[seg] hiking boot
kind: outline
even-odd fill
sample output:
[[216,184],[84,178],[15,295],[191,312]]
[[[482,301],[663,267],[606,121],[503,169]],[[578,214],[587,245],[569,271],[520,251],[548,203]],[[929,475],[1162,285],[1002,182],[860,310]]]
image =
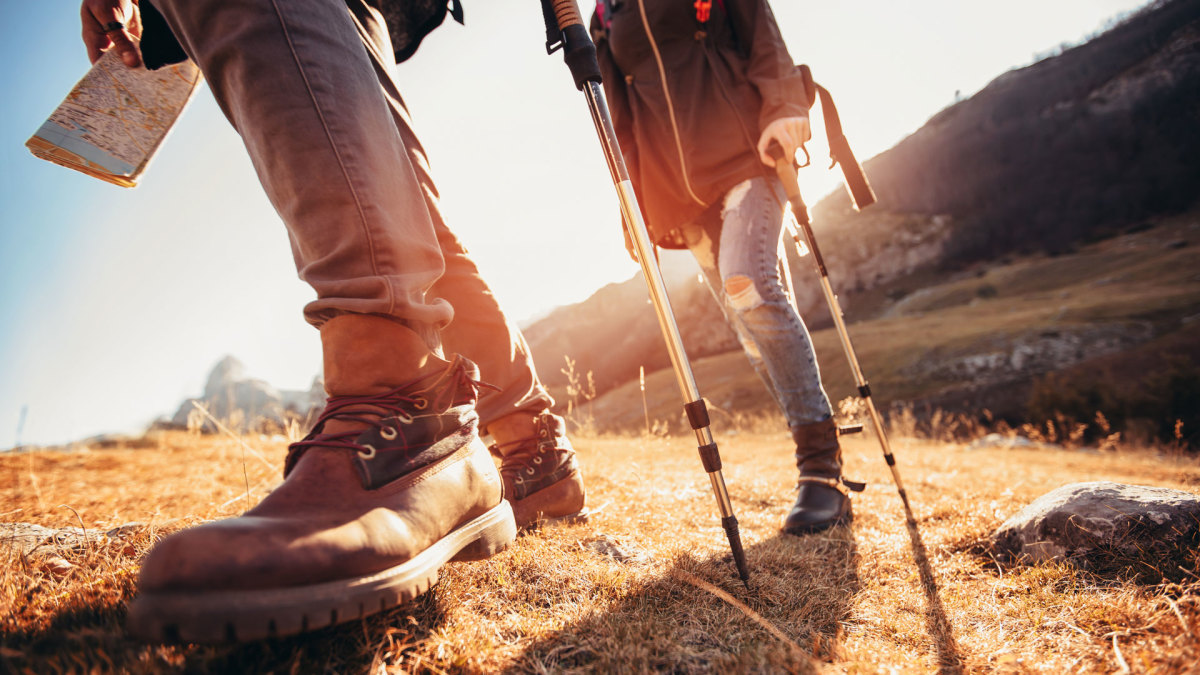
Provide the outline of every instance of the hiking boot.
[[517,525],[521,529],[536,527],[540,524],[577,523],[587,522],[590,513],[586,507],[585,490],[573,448],[566,436],[565,419],[544,411],[534,419],[535,434],[529,437],[491,446],[492,453],[501,459],[500,473],[503,479],[505,499],[512,505]]
[[800,475],[797,486],[798,493],[796,501],[784,519],[782,528],[784,532],[797,535],[821,531],[850,521],[852,517],[851,503],[848,490],[862,491],[866,484],[845,480],[842,476],[842,459],[836,423],[832,418],[822,422],[792,427],[792,433],[796,446],[795,456]]
[[[475,365],[460,357],[448,363],[431,354],[413,330],[386,318],[364,315],[342,315],[321,327],[329,401],[309,436],[289,447],[283,483],[259,504],[239,517],[205,524],[169,536],[152,549],[141,570],[138,596],[129,609],[128,628],[133,635],[153,641],[230,642],[293,634],[364,617],[413,599],[437,581],[441,566],[451,560],[478,560],[496,554],[516,538],[516,527],[495,465],[479,436],[474,406],[480,385]],[[425,355],[414,364],[412,353]]]

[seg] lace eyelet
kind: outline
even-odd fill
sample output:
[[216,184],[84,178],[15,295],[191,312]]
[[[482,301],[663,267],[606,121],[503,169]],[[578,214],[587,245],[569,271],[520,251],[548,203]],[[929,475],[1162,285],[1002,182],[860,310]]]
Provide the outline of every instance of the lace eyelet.
[[541,464],[543,458],[540,456],[538,456],[533,459],[533,463],[536,464]]
[[429,404],[427,399],[423,397],[415,397],[412,402],[413,407],[418,410],[423,410],[427,408]]
[[385,440],[393,440],[397,438],[398,434],[397,430],[393,427],[389,426],[384,426],[380,428],[380,436]]
[[414,421],[413,417],[405,413],[401,412],[397,412],[396,419],[402,424],[410,424]]
[[524,481],[522,477],[518,475],[515,479],[514,482],[517,484],[523,484]]
[[531,467],[527,467],[525,472],[529,475],[534,475],[535,471]]
[[364,444],[364,450],[358,451],[357,453],[361,459],[366,460],[371,460],[376,456],[377,452],[376,448],[368,444]]

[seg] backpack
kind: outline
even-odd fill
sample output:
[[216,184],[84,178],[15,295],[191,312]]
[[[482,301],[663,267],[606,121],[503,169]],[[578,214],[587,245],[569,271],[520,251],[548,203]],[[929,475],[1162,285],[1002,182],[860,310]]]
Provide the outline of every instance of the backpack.
[[464,24],[463,11],[459,0],[370,0],[371,4],[376,6],[384,17],[391,37],[397,63],[405,61],[415,53],[421,42],[427,35],[443,23],[447,12],[460,24]]

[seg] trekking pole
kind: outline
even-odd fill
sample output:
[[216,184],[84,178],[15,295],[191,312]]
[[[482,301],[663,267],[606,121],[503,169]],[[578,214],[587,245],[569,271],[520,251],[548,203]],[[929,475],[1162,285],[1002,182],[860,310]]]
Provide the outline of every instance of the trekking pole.
[[865,404],[903,504],[908,525],[915,528],[916,522],[880,416],[872,400],[870,386],[864,375],[847,331],[842,310],[832,287],[824,261],[814,235],[807,207],[800,193],[794,158],[786,158],[782,148],[776,143],[772,143],[768,151],[776,161],[776,171],[783,185],[796,220],[804,232],[804,242],[789,222],[787,226],[800,256],[804,254],[802,247],[806,243],[818,270],[821,286],[830,310],[839,337],[854,377],[858,392]]
[[[778,252],[778,269],[781,279],[786,280],[787,286],[785,290],[789,293],[788,300],[797,316],[801,316],[801,312],[794,278],[791,273],[790,264],[787,259],[787,251],[783,246],[783,236],[781,235],[779,244],[780,248]],[[837,425],[837,432],[839,436],[863,432],[864,426],[860,423]],[[795,234],[788,222],[787,228],[794,241]],[[802,256],[805,252],[796,246],[798,257]]]
[[547,31],[547,53],[551,54],[561,48],[576,85],[585,94],[619,199],[625,225],[629,230],[659,321],[684,402],[684,411],[697,438],[699,454],[717,500],[722,522],[739,576],[749,589],[749,573],[735,515],[723,476],[720,455],[712,435],[706,405],[698,390],[667,295],[661,273],[656,264],[649,237],[617,139],[601,84],[601,77],[595,47],[584,24],[575,0],[541,0]]

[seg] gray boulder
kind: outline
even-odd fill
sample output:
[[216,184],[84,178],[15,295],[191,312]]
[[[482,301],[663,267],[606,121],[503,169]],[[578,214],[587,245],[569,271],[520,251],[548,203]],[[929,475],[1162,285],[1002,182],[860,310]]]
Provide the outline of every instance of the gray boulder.
[[1169,489],[1098,481],[1065,485],[1042,496],[1002,524],[991,538],[993,552],[1010,561],[1035,563],[1062,560],[1096,572],[1127,570],[1140,577],[1173,578],[1200,540],[1200,497],[1191,493]]

